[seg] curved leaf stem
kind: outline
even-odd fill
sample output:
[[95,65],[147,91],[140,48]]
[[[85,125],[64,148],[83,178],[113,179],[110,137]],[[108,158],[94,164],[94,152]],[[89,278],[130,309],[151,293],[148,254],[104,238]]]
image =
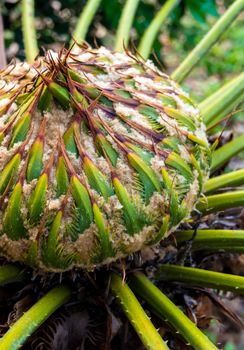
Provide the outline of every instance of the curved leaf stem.
[[239,207],[244,205],[244,190],[239,190],[241,191],[237,191],[229,192],[213,195],[208,196],[199,200],[196,206],[197,210],[199,210],[200,211],[202,215],[207,215],[214,212],[220,211],[231,208]]
[[32,64],[38,54],[39,51],[37,41],[36,31],[35,26],[34,5],[34,0],[22,0],[22,28],[24,44],[27,63],[28,62]]
[[198,350],[214,350],[218,349],[215,346],[197,327],[172,301],[155,286],[151,283],[147,277],[141,273],[135,273],[132,277],[130,281],[130,285],[134,292],[143,298],[151,307],[154,312],[162,319],[167,322],[171,324],[182,337],[194,348]]
[[114,49],[116,51],[122,52],[124,51],[124,47],[127,47],[130,35],[130,31],[132,26],[134,17],[139,3],[139,0],[127,0],[124,6],[120,19],[118,27],[116,34]]
[[162,25],[167,17],[177,4],[180,0],[168,0],[157,13],[144,33],[140,41],[138,49],[139,52],[144,59],[147,59],[149,56],[155,39]]
[[0,7],[0,69],[2,69],[6,64],[6,56],[5,51],[4,36],[4,32],[3,19],[1,11],[1,4]]
[[213,125],[217,122],[222,120],[226,116],[233,110],[233,108],[239,104],[243,98],[244,88],[244,73],[243,73],[236,77],[226,84],[216,92],[206,99],[199,104],[200,111],[203,116],[203,120],[207,126],[207,127],[211,127]]
[[228,172],[230,173],[222,174],[222,175],[210,178],[205,184],[204,187],[204,193],[208,193],[213,192],[221,188],[228,187],[244,185],[244,169],[239,169],[239,170]]
[[25,280],[26,279],[26,275],[23,271],[23,269],[15,265],[13,265],[7,264],[9,265],[4,265],[0,266],[0,286],[10,283],[15,282],[20,282]]
[[0,340],[0,348],[6,350],[16,350],[20,348],[28,337],[55,311],[69,299],[71,295],[71,290],[66,286],[59,286],[54,288],[50,291],[32,306],[23,316],[19,318],[7,332]]
[[187,267],[175,265],[162,265],[159,270],[157,274],[157,279],[163,281],[174,281],[181,282],[187,285],[200,286],[200,287],[220,289],[221,290],[232,291],[240,294],[244,294],[244,277],[238,276],[237,275],[215,272],[197,268]]
[[152,350],[167,350],[169,349],[160,336],[143,309],[135,296],[127,284],[123,283],[122,279],[116,274],[112,274],[111,281],[111,288],[113,292],[119,300],[122,308],[143,343],[147,349]]
[[217,170],[223,165],[240,152],[244,150],[244,139],[243,135],[239,135],[241,136],[236,137],[231,141],[227,143],[223,146],[214,151],[212,157],[211,171],[212,173]]
[[[205,250],[206,251],[219,251],[244,253],[244,230],[217,230],[213,229],[211,230],[197,230],[196,235],[193,240],[191,247],[193,251]],[[183,231],[179,231],[174,233],[174,237],[178,245],[179,244],[183,243],[192,239],[194,232],[193,230],[187,230]]]
[[180,65],[173,73],[170,77],[179,83],[183,81],[189,74],[200,60],[218,40],[226,29],[231,25],[234,20],[241,12],[244,7],[244,0],[236,0],[228,9],[224,14],[215,24],[202,40],[198,44]]
[[[88,0],[82,12],[81,13],[75,28],[73,34],[74,39],[78,42],[81,43],[84,41],[90,25],[92,21],[101,2],[101,0]],[[71,45],[73,43],[72,39],[71,41]]]

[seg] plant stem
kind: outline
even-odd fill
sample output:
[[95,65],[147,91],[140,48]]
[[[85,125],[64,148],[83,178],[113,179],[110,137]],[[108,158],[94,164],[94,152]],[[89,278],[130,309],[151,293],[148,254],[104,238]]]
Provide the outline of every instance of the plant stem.
[[124,51],[124,47],[127,47],[130,35],[130,31],[132,26],[134,17],[139,3],[139,0],[127,0],[124,6],[120,19],[117,32],[116,34],[114,50],[117,51],[122,52]]
[[206,99],[199,104],[199,107],[205,123],[208,127],[210,127],[223,118],[228,115],[228,113],[232,111],[234,107],[238,105],[241,101],[243,97],[244,89],[244,73],[243,73],[236,77],[226,84],[216,92]]
[[[90,25],[92,21],[101,2],[101,0],[88,0],[82,12],[81,13],[77,23],[74,31],[73,34],[74,39],[78,42],[81,43],[84,41]],[[73,43],[72,39],[71,41],[71,45]]]
[[240,80],[239,79],[242,74],[242,73],[228,81],[224,84],[216,91],[206,98],[199,103],[198,106],[208,107],[206,106],[210,103],[211,103],[222,95],[222,94],[226,92],[224,91],[230,89],[231,85],[236,83],[236,80]]
[[111,288],[115,295],[120,301],[121,306],[126,314],[131,323],[141,340],[147,349],[152,350],[164,350],[169,349],[160,336],[143,309],[135,296],[127,284],[123,283],[122,279],[116,274],[112,274],[111,283]]
[[54,288],[50,291],[38,301],[21,317],[17,320],[14,324],[0,340],[0,345],[1,349],[8,350],[16,350],[20,348],[28,337],[55,311],[69,299],[71,295],[71,289],[65,286],[59,286]]
[[217,349],[213,343],[204,335],[190,319],[165,295],[155,286],[151,283],[147,277],[141,273],[135,273],[131,279],[130,284],[135,293],[141,296],[151,306],[153,310],[159,317],[172,325],[192,347],[198,350],[215,350]]
[[34,0],[22,0],[22,28],[24,43],[26,58],[29,63],[33,63],[33,62],[38,54],[39,51],[37,41],[35,25],[34,6]]
[[242,206],[244,205],[244,190],[239,190],[241,191],[227,192],[225,193],[208,196],[199,200],[196,206],[196,208],[200,211],[202,215],[207,215],[211,213],[231,208]]
[[167,0],[165,3],[157,13],[147,29],[144,33],[140,41],[138,49],[139,52],[144,59],[147,59],[149,56],[155,39],[162,25],[167,17],[177,4],[180,0]]
[[6,62],[5,47],[4,42],[4,33],[3,18],[1,12],[1,4],[0,6],[0,69],[2,69],[6,64]]
[[187,285],[191,285],[203,287],[208,288],[213,288],[222,290],[231,291],[241,294],[244,294],[244,277],[238,276],[236,275],[217,272],[210,271],[197,268],[187,267],[175,265],[162,265],[159,270],[157,275],[157,279],[163,281],[173,281],[182,282]]
[[0,286],[2,286],[9,283],[16,282],[20,282],[25,280],[26,276],[23,272],[23,269],[14,265],[13,265],[7,264],[9,265],[4,265],[0,266]]
[[220,188],[236,186],[244,185],[244,169],[239,169],[241,170],[232,171],[228,173],[218,176],[211,178],[205,183],[204,188],[204,193],[214,192],[215,191]]
[[244,150],[244,139],[243,135],[239,135],[241,136],[236,137],[231,141],[227,143],[223,146],[214,151],[212,157],[211,171],[212,173],[217,170],[223,165],[229,161],[229,160],[240,152]]
[[[195,251],[201,250],[212,251],[224,251],[233,252],[244,253],[244,230],[217,230],[213,229],[211,230],[197,230],[196,236],[192,242],[192,250]],[[180,244],[192,239],[194,232],[193,230],[187,230],[185,231],[179,231],[174,233],[174,237],[179,245]]]
[[185,79],[200,60],[219,39],[225,30],[231,25],[234,20],[241,12],[244,7],[244,0],[236,0],[228,9],[224,14],[215,24],[212,28],[206,35],[192,51],[180,65],[172,74],[172,78],[179,83]]

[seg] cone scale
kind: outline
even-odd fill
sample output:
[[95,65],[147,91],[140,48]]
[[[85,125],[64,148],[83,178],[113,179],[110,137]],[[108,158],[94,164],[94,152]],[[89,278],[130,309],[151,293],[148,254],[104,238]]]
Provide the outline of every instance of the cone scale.
[[210,163],[210,154],[204,127],[198,109],[180,87],[165,74],[161,72],[149,61],[143,62],[131,53],[115,53],[104,48],[94,49],[83,46],[69,52],[64,49],[58,54],[50,51],[43,57],[39,57],[31,66],[25,63],[10,65],[0,72],[0,234],[0,255],[12,261],[19,261],[47,271],[63,271],[78,266],[89,270],[128,255],[168,235],[189,215],[201,193],[203,183],[208,176]]

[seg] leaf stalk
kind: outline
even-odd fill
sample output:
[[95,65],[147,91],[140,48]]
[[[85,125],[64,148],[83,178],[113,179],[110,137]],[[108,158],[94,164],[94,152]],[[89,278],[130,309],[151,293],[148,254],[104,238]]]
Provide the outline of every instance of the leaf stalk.
[[174,71],[172,75],[172,79],[180,83],[187,77],[196,65],[202,58],[211,48],[219,39],[223,33],[232,23],[239,14],[240,14],[244,7],[244,0],[236,0],[227,10],[224,14],[215,24],[212,28],[206,35],[191,52],[175,71]]
[[198,350],[218,350],[215,346],[197,327],[175,304],[152,283],[149,280],[146,276],[141,273],[134,273],[130,281],[130,285],[134,292],[143,298],[150,306],[155,313],[162,319],[167,322],[171,324],[177,332],[181,334],[184,339],[193,347]]
[[163,281],[174,281],[181,282],[187,285],[199,286],[206,288],[211,288],[236,292],[234,293],[243,294],[244,292],[244,277],[239,276],[225,273],[215,272],[197,268],[187,267],[175,265],[162,265],[159,270],[157,275],[157,279]]

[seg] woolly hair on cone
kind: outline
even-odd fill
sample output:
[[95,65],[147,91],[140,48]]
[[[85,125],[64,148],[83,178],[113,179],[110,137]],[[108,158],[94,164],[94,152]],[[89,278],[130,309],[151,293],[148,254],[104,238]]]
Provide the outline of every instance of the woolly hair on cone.
[[94,49],[85,46],[70,52],[63,49],[59,54],[50,51],[43,57],[39,57],[31,67],[25,63],[10,64],[0,72],[0,226],[0,254],[12,261],[19,261],[45,270],[60,271],[77,266],[89,269],[105,264],[132,253],[150,244],[154,244],[166,236],[189,215],[201,193],[203,183],[209,172],[210,153],[203,124],[197,108],[182,89],[165,74],[159,71],[150,61],[144,62],[130,53],[114,53],[104,48]]

